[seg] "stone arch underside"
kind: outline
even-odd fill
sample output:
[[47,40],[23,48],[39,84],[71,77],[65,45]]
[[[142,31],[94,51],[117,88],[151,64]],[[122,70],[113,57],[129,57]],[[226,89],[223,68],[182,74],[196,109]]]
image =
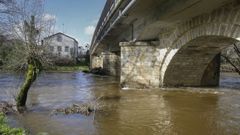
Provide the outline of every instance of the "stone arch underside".
[[177,49],[168,61],[163,60],[161,64],[166,67],[159,70],[163,73],[160,76],[162,85],[169,86],[211,86],[218,85],[219,79],[219,74],[220,54],[223,49],[233,44],[238,42],[240,37],[240,9],[239,4],[230,4],[223,7],[215,10],[210,13],[194,17],[187,21],[177,24],[174,30],[168,31],[164,33],[160,33],[160,45],[168,48],[169,54],[173,49]]
[[164,82],[163,82],[165,86],[217,86],[219,82],[220,57],[220,55],[219,55],[223,49],[236,42],[236,40],[231,38],[219,36],[202,36],[190,41],[179,50],[174,56],[169,64],[165,73],[164,80]]

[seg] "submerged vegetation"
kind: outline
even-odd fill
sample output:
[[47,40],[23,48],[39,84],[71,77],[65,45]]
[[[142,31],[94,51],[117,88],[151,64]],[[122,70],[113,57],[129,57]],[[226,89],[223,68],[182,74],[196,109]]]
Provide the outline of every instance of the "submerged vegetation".
[[16,111],[16,109],[14,109],[14,105],[6,102],[0,102],[0,113],[4,114],[15,113]]
[[57,114],[59,113],[68,115],[69,114],[80,114],[88,116],[89,115],[93,112],[99,111],[103,109],[102,108],[105,106],[102,103],[96,100],[97,101],[92,101],[87,103],[77,104],[73,104],[72,106],[64,108],[60,108],[53,111],[52,114]]

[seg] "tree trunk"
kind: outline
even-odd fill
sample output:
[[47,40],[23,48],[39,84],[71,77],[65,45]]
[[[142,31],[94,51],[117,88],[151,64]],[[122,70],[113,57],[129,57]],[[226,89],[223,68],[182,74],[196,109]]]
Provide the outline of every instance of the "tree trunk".
[[32,84],[36,79],[37,75],[37,68],[32,64],[28,64],[28,68],[26,74],[25,81],[24,79],[24,84],[22,85],[19,93],[16,100],[17,100],[17,107],[18,109],[21,108],[25,107],[26,105],[27,98],[28,92]]

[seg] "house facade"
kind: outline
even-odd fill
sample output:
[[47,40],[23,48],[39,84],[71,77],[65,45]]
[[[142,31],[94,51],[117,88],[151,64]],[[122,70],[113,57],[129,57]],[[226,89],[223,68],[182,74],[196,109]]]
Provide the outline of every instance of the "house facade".
[[50,54],[55,57],[59,60],[67,60],[76,61],[76,60],[78,56],[78,44],[77,40],[63,33],[59,33],[61,32],[57,33],[48,37],[44,38],[43,43],[44,45],[48,45],[48,50]]

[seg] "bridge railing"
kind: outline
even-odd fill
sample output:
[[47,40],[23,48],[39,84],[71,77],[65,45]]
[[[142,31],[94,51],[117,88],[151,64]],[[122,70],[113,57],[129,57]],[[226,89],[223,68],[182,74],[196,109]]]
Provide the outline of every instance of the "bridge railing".
[[92,40],[90,49],[90,53],[93,49],[102,39],[108,32],[114,24],[115,20],[118,19],[121,14],[121,10],[122,12],[132,0],[107,0],[107,1],[103,10],[100,18],[96,27]]

